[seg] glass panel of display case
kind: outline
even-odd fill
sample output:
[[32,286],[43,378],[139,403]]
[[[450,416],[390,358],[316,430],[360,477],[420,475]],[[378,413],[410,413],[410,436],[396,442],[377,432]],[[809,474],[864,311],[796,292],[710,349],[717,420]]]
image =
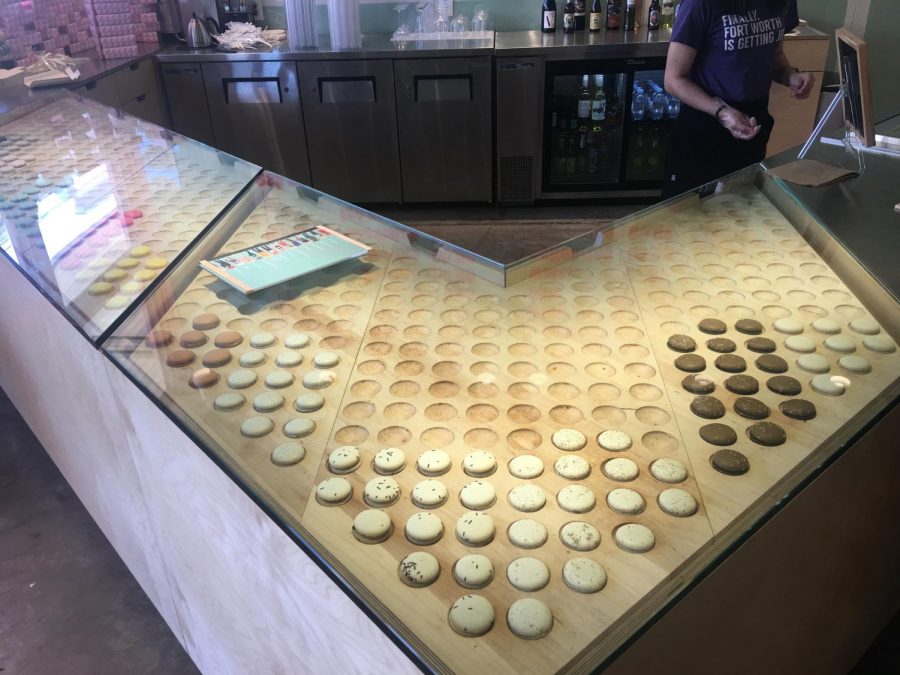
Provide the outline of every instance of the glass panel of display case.
[[[712,196],[685,195],[501,269],[455,250],[363,211],[267,174],[115,333],[103,348],[251,493],[316,550],[374,612],[436,669],[466,672],[555,672],[598,665],[874,416],[900,389],[896,301],[883,302],[874,284],[782,184],[755,167],[726,179]],[[252,295],[240,294],[198,267],[200,260],[316,226],[325,225],[373,247],[368,255]]]
[[157,276],[183,253],[260,171],[258,167],[128,115],[74,95],[65,95],[41,108],[0,127],[0,238],[2,249],[90,340],[97,340],[131,307]]

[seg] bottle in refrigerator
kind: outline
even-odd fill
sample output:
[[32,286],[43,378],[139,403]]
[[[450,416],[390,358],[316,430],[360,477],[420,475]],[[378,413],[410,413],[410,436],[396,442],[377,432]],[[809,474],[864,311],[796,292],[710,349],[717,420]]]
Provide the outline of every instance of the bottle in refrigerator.
[[589,30],[592,32],[596,32],[601,30],[603,25],[602,22],[602,10],[603,0],[592,0],[589,18]]
[[619,90],[624,84],[624,74],[604,76],[604,89],[606,98],[605,125],[608,129],[613,129],[618,126],[619,103],[623,92]]
[[666,104],[666,116],[671,119],[677,118],[680,112],[680,101],[674,96],[668,94]]
[[660,120],[664,118],[666,112],[667,98],[662,86],[657,82],[652,80],[647,83],[650,90],[646,96],[645,102],[650,119],[655,120]]
[[543,0],[542,9],[542,19],[541,30],[545,33],[553,33],[556,29],[556,20],[557,8],[555,0]]
[[567,139],[567,145],[564,168],[566,174],[574,174],[576,170],[577,158],[576,138],[574,135],[570,135]]
[[585,29],[586,19],[586,4],[585,0],[575,0],[575,31],[581,31]]
[[626,8],[625,12],[623,29],[626,31],[634,31],[636,28],[635,20],[636,16],[636,6],[635,4],[636,0],[627,0]]
[[606,30],[618,30],[620,26],[621,11],[620,0],[608,0],[607,3]]
[[588,155],[589,151],[587,142],[588,136],[587,128],[585,125],[583,134],[579,131],[577,142],[577,153],[575,171],[576,173],[583,174],[588,172]]
[[640,121],[644,119],[646,106],[646,100],[643,88],[639,86],[635,86],[633,91],[631,107],[631,118],[635,121]]
[[651,0],[648,13],[648,30],[658,30],[661,22],[661,9],[659,0]]
[[592,97],[591,106],[591,118],[595,128],[602,125],[606,118],[606,110],[607,104],[604,86],[604,78],[602,74],[597,74],[594,76],[595,90]]
[[674,20],[675,10],[675,0],[662,0],[662,4],[660,18],[660,25],[665,28],[672,28]]
[[661,151],[660,134],[661,136],[660,127],[652,124],[647,134],[646,163],[646,169],[654,175],[660,170],[663,158]]
[[579,92],[577,108],[577,116],[580,122],[583,120],[586,126],[587,120],[591,117],[592,98],[589,86],[589,77],[586,73],[582,79],[582,84]]
[[564,8],[563,25],[563,33],[575,33],[575,3],[571,1],[566,3]]
[[561,174],[565,172],[566,164],[567,140],[567,136],[565,132],[557,132],[553,148],[552,165],[552,173]]

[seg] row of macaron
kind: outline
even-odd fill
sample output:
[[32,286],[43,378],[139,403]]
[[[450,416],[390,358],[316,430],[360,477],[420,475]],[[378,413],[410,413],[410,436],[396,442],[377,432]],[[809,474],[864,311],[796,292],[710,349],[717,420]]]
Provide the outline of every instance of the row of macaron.
[[[444,449],[430,449],[420,454],[416,461],[416,468],[423,476],[436,477],[445,474],[452,468],[452,456]],[[336,448],[329,454],[327,465],[331,473],[346,474],[356,471],[362,464],[362,453],[357,446],[347,445]],[[475,450],[465,455],[461,464],[462,471],[473,478],[486,478],[497,470],[498,464],[495,456],[487,450]],[[372,459],[372,468],[381,476],[390,476],[403,470],[407,464],[406,452],[398,448],[386,447],[379,450]],[[554,470],[560,477],[570,480],[582,480],[591,474],[591,464],[582,456],[575,454],[565,454],[554,462]],[[683,482],[687,477],[687,470],[680,461],[670,458],[658,458],[651,463],[650,470],[655,479],[668,483]],[[531,479],[540,476],[544,470],[544,462],[540,457],[525,454],[512,458],[508,464],[508,472],[516,478]],[[634,480],[638,473],[637,464],[625,457],[617,457],[603,462],[603,472],[608,478],[621,481]]]
[[[396,503],[401,497],[401,487],[395,479],[389,476],[378,476],[367,481],[363,490],[363,500],[370,507],[383,509]],[[497,491],[493,484],[484,480],[474,480],[467,483],[460,489],[458,497],[462,506],[473,511],[486,511],[497,502]],[[597,501],[594,491],[582,484],[564,486],[556,493],[556,501],[559,507],[566,512],[580,514],[594,510]],[[411,501],[416,507],[429,510],[438,508],[449,500],[449,491],[444,483],[435,479],[427,479],[417,482],[411,492]],[[532,484],[523,484],[512,488],[507,495],[507,503],[517,511],[529,513],[540,511],[547,504],[547,495],[542,487]],[[660,493],[657,502],[662,511],[675,517],[689,517],[698,511],[698,503],[690,493],[680,488],[667,488]],[[344,477],[337,476],[324,479],[316,487],[316,500],[324,506],[338,506],[349,501],[353,493],[352,483]],[[615,512],[630,515],[637,515],[645,510],[646,502],[639,492],[629,488],[615,488],[607,494],[606,503]],[[617,482],[630,482],[637,474],[630,474],[623,481],[622,477],[612,478]],[[609,477],[612,472],[603,471]]]

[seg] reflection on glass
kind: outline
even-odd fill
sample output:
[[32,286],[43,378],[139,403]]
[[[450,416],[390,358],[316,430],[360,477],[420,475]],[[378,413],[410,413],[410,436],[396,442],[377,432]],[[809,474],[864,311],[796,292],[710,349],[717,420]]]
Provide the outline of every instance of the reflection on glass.
[[91,339],[96,339],[125,312],[163,270],[186,249],[259,171],[256,167],[158,127],[74,95],[64,95],[37,110],[0,127],[0,224],[4,252],[42,288]]

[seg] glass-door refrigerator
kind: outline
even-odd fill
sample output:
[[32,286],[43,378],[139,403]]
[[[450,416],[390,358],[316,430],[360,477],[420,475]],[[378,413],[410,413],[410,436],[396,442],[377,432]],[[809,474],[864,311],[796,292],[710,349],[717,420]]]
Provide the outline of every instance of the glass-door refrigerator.
[[581,61],[553,61],[547,63],[544,119],[542,193],[546,197],[607,197],[632,195],[653,196],[661,191],[666,145],[672,121],[679,115],[680,103],[662,89],[664,58],[652,59],[612,59]]

